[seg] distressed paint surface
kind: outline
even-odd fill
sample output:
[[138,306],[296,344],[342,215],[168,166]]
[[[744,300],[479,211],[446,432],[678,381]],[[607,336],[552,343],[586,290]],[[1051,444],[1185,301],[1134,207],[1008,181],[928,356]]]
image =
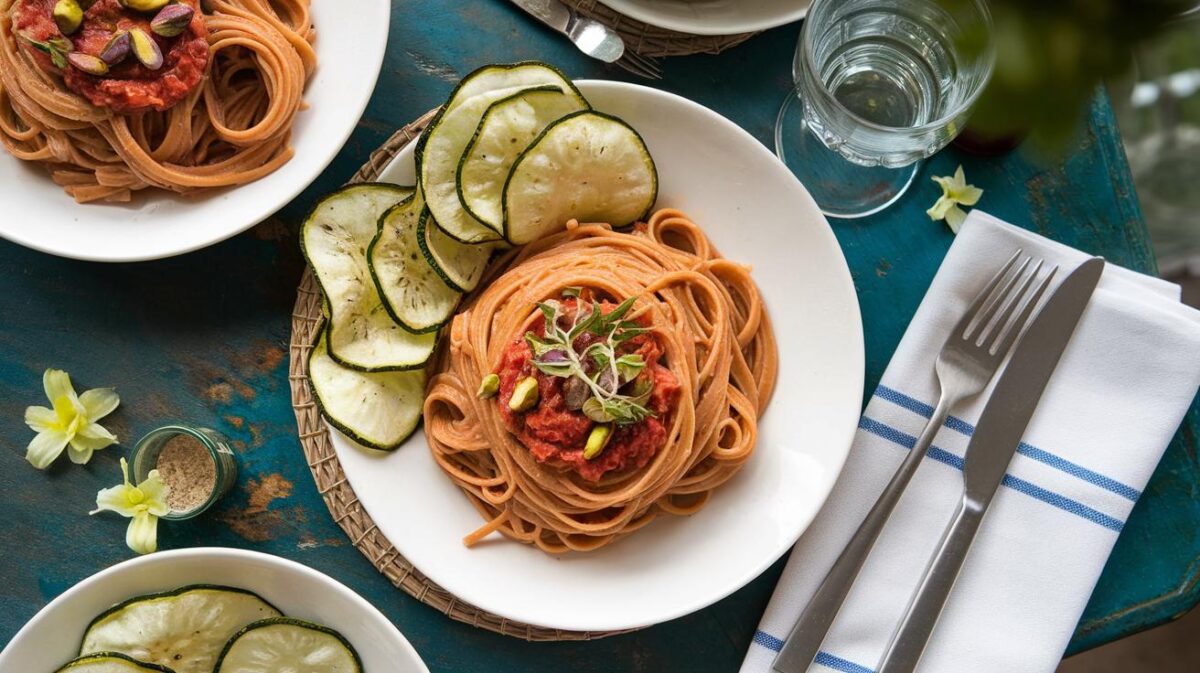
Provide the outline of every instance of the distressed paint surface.
[[[82,578],[131,556],[123,543],[124,519],[87,515],[97,490],[119,480],[118,460],[145,431],[172,420],[209,425],[229,435],[238,449],[241,471],[236,489],[207,516],[161,527],[161,548],[208,545],[250,548],[290,557],[332,575],[365,596],[400,627],[436,673],[479,671],[736,671],[782,566],[777,564],[749,586],[704,611],[636,633],[591,643],[529,644],[455,623],[392,587],[351,545],[331,519],[304,463],[289,402],[286,357],[292,303],[302,264],[296,240],[297,224],[318,196],[343,182],[392,131],[439,103],[462,75],[484,63],[532,59],[550,60],[572,76],[629,79],[622,71],[592,63],[500,0],[396,0],[390,45],[377,93],[352,138],[320,180],[274,218],[237,238],[182,258],[132,265],[103,265],[56,259],[0,241],[0,574],[0,642],[5,642],[44,604]],[[950,150],[929,161],[911,193],[881,216],[833,223],[857,284],[866,330],[868,392],[872,390],[951,241],[950,233],[922,213],[939,193],[927,176],[948,174],[961,161],[971,182],[987,190],[981,206],[1005,219],[1131,268],[1153,271],[1152,258],[1108,102],[1099,95],[1068,160],[1044,164],[1018,153],[999,159],[979,159]],[[1072,643],[1073,651],[1094,646],[1174,617],[1200,600],[1199,471],[1196,439],[1200,410],[1195,406],[1128,523]],[[794,25],[770,31],[722,55],[670,59],[660,86],[714,108],[768,143],[776,111],[789,86],[791,57],[798,28]],[[43,403],[39,375],[49,365],[69,370],[80,388],[116,385],[123,403],[106,424],[123,440],[81,468],[62,461],[43,474],[25,464],[22,453],[32,434],[20,422],[25,405]]]

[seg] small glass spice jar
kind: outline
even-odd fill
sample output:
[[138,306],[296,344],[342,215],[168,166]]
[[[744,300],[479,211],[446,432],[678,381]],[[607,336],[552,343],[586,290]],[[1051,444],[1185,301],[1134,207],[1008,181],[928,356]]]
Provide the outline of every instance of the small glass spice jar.
[[210,507],[231,489],[236,481],[237,467],[235,456],[226,437],[210,428],[182,425],[166,425],[153,430],[140,439],[134,448],[133,469],[136,483],[146,480],[151,470],[158,469],[161,480],[170,488],[166,502],[171,511],[161,518],[169,520],[185,520],[195,517]]

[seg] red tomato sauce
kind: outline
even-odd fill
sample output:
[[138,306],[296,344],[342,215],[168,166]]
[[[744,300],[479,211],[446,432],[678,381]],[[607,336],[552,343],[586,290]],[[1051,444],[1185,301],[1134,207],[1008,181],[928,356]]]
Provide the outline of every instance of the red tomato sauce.
[[[662,346],[654,335],[647,333],[632,338],[620,347],[620,354],[639,353],[647,364],[639,375],[652,383],[653,388],[646,406],[655,414],[635,424],[615,424],[611,439],[601,453],[590,460],[583,458],[583,450],[594,423],[584,413],[567,408],[564,393],[565,378],[545,374],[534,368],[532,350],[522,335],[506,347],[497,373],[501,381],[497,397],[498,408],[506,426],[539,462],[575,472],[591,482],[597,482],[608,472],[643,468],[666,443],[672,413],[679,396],[679,384],[673,373],[659,362],[663,355]],[[508,405],[517,381],[533,375],[539,384],[539,400],[536,406],[526,412],[513,412]],[[576,299],[562,300],[564,316],[573,317],[576,307]],[[544,335],[544,325],[540,322],[531,330],[540,337]],[[615,308],[615,304],[603,303],[602,310],[606,313]]]
[[[150,32],[150,22],[154,15],[126,9],[116,0],[99,0],[86,10],[80,28],[68,38],[76,51],[98,57],[116,32],[137,27],[146,32],[158,45],[165,59],[160,69],[152,70],[141,64],[132,53],[123,61],[111,67],[106,76],[92,76],[70,66],[63,70],[55,67],[48,55],[25,42],[25,47],[48,73],[62,75],[66,87],[86,98],[94,105],[125,113],[168,109],[187,97],[203,80],[210,58],[207,28],[196,0],[178,0],[192,6],[195,12],[187,29],[180,36],[168,38]],[[17,6],[14,27],[18,35],[41,42],[63,37],[53,19],[52,12],[56,0],[21,0]]]

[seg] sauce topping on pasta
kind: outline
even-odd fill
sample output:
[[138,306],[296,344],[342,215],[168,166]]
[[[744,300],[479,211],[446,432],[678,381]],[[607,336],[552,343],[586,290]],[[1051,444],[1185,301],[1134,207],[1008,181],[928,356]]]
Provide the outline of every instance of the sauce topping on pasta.
[[[538,368],[537,362],[554,364],[566,355],[565,348],[550,348],[535,358],[534,347],[548,342],[546,322],[538,321],[525,338],[518,338],[507,346],[497,374],[500,378],[497,404],[506,427],[524,444],[539,462],[574,471],[591,482],[599,481],[607,472],[641,468],[666,444],[670,417],[679,395],[679,385],[673,373],[660,363],[664,351],[655,334],[646,331],[617,342],[612,352],[630,365],[614,366],[602,345],[605,336],[585,329],[571,340],[575,358],[566,358],[582,366],[578,371],[568,371],[572,366]],[[648,413],[643,417],[609,420],[601,413],[590,416],[583,410],[588,399],[594,399],[593,386],[635,401]],[[557,325],[567,330],[586,318],[592,309],[578,298],[568,297],[554,303]],[[537,401],[526,409],[517,410],[512,403],[518,383],[531,378],[536,381]],[[589,437],[600,426],[608,426],[602,446],[593,440],[593,452],[587,452]],[[619,305],[608,301],[595,303],[604,315],[610,315]],[[650,327],[646,319],[634,319],[627,322],[641,329]]]
[[[83,96],[93,105],[127,113],[152,109],[159,111],[167,110],[191,94],[202,81],[210,58],[207,30],[199,7],[194,0],[180,0],[177,4],[192,7],[193,14],[180,34],[168,37],[156,34],[150,25],[155,14],[127,9],[117,0],[98,0],[84,11],[80,26],[65,36],[53,17],[56,0],[21,0],[16,9],[14,28],[22,38],[23,48],[30,53],[45,71],[62,77],[67,88]],[[162,62],[155,68],[147,67],[132,52],[103,66],[103,75],[86,72],[73,63],[56,62],[43,44],[53,49],[70,44],[71,50],[58,49],[64,57],[72,53],[101,60],[112,40],[135,30],[154,42]]]

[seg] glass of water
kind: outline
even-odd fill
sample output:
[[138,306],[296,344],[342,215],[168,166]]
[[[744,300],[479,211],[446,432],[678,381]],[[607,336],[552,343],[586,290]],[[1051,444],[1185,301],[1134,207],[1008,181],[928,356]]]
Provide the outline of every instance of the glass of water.
[[823,212],[832,217],[853,218],[876,213],[895,202],[913,182],[921,160],[939,151],[961,131],[970,109],[989,79],[994,60],[990,39],[991,17],[983,0],[813,0],[805,19],[793,65],[794,88],[779,112],[776,125],[776,151],[812,195]]

